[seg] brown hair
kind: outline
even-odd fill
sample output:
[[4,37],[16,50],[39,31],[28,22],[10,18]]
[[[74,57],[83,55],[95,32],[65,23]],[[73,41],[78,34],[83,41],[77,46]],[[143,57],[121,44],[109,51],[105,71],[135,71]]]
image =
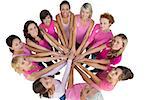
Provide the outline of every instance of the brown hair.
[[103,13],[105,14],[101,14],[100,17],[101,18],[105,18],[109,20],[109,23],[113,24],[115,21],[114,22],[114,18],[111,14],[107,13]]
[[120,66],[116,67],[122,70],[122,74],[120,75],[119,80],[125,80],[132,79],[134,76],[133,72],[128,68],[123,66]]

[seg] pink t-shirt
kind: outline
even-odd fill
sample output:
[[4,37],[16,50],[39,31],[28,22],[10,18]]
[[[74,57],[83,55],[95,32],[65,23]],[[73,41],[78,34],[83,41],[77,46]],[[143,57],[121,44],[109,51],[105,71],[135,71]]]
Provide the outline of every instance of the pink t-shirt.
[[87,24],[83,26],[81,23],[81,19],[80,15],[77,15],[76,14],[77,18],[76,22],[75,22],[77,26],[76,35],[76,42],[80,44],[81,44],[81,43],[84,38],[84,36],[85,36],[88,29],[90,25],[91,20],[89,18],[88,21],[85,23]]
[[29,75],[30,75],[35,72],[37,72],[45,68],[43,66],[39,66],[38,63],[34,63],[33,61],[32,66],[36,67],[34,69],[26,71],[23,72],[25,73],[23,73],[26,79],[28,76]]
[[49,34],[57,40],[58,40],[58,36],[56,32],[55,31],[54,20],[52,20],[49,27],[42,23],[38,26],[43,29]]
[[74,86],[66,90],[66,99],[69,100],[80,100],[80,93],[82,90],[86,85],[86,83],[79,83],[74,85],[72,85]]
[[112,69],[114,67],[109,66],[108,69],[102,72],[98,72],[96,75],[100,80],[101,78],[101,81],[98,86],[101,90],[110,91],[115,87],[111,84],[111,83],[106,80],[108,79],[106,79],[108,74]]
[[[96,57],[96,59],[107,59],[107,55],[111,49],[108,47],[106,47],[106,48],[102,50],[103,51],[99,53]],[[114,58],[110,59],[110,64],[114,64],[112,65],[118,64],[121,60],[122,56],[121,55]]]
[[105,43],[113,38],[113,35],[111,31],[109,32],[103,32],[101,29],[100,24],[96,24],[92,32],[92,33],[89,38],[88,41],[89,42],[91,46],[96,47],[100,45]]
[[23,44],[23,53],[21,54],[13,54],[13,57],[20,56],[27,56],[31,55],[31,51],[25,47],[25,44]]

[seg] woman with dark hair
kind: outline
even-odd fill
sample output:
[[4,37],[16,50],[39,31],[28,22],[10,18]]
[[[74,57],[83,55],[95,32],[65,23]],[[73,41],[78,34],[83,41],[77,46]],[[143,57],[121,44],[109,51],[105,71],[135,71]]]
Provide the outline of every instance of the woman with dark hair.
[[[117,68],[112,67],[106,70],[101,73],[96,74],[97,77],[95,77],[95,75],[90,72],[84,67],[80,64],[79,63],[75,63],[75,68],[79,73],[82,77],[87,83],[81,83],[73,85],[66,91],[66,94],[67,100],[93,100],[93,99],[89,99],[90,98],[94,98],[94,99],[95,100],[103,100],[103,98],[100,92],[102,90],[108,91],[112,90],[119,81],[124,80],[132,79],[134,75],[130,69],[126,67],[121,66],[115,67]],[[90,78],[86,75],[87,73],[90,77]],[[84,73],[85,71],[86,73],[86,74]],[[98,80],[97,78],[98,76]]]
[[72,54],[70,55],[69,56],[69,57],[67,61],[65,73],[64,71],[64,77],[63,75],[62,81],[57,80],[53,78],[47,76],[51,75],[51,73],[48,73],[42,77],[36,80],[33,84],[33,90],[35,93],[39,93],[40,95],[41,96],[49,98],[59,98],[61,100],[65,100],[65,89],[68,78],[70,72],[72,61],[73,57],[74,58]]
[[71,42],[68,42],[72,40],[72,36],[73,28],[74,15],[70,10],[71,7],[70,6],[69,2],[64,0],[64,1],[61,2],[60,7],[60,13],[56,15],[56,20],[59,26],[64,39],[67,47],[71,48]]

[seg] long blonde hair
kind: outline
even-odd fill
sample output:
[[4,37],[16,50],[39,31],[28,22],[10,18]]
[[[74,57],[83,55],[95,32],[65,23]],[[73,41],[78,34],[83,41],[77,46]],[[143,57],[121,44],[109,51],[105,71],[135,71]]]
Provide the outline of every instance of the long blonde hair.
[[23,73],[23,70],[20,69],[19,60],[21,57],[22,56],[17,56],[13,58],[11,64],[12,67],[16,72],[20,74]]
[[111,50],[109,53],[108,51],[107,58],[110,59],[120,56],[123,52],[124,51],[128,41],[127,37],[123,34],[119,34],[115,36],[114,37],[111,42],[110,44],[110,48],[111,48],[114,42],[114,38],[119,37],[121,37],[123,43],[123,47],[121,49],[117,50]]

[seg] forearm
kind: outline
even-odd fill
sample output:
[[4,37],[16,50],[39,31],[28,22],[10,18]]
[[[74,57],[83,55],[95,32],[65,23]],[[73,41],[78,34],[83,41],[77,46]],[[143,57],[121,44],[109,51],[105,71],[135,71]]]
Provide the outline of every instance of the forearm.
[[35,57],[42,57],[51,56],[49,55],[54,56],[58,56],[63,55],[56,52],[52,51],[48,52],[46,52],[38,53],[30,56]]
[[69,75],[68,86],[67,87],[68,89],[72,87],[74,82],[74,76],[73,78],[74,72],[74,65],[75,67],[74,63],[71,67],[71,70]]
[[38,72],[35,72],[33,73],[29,76],[26,78],[28,79],[32,81],[33,81],[39,78],[43,75],[47,73],[60,65],[64,63],[65,63],[65,61],[61,61],[57,63],[52,65],[49,67],[43,69]]
[[100,81],[100,79],[91,72],[84,67],[80,64],[78,63],[74,63],[78,66],[91,77],[95,83],[99,83]]

